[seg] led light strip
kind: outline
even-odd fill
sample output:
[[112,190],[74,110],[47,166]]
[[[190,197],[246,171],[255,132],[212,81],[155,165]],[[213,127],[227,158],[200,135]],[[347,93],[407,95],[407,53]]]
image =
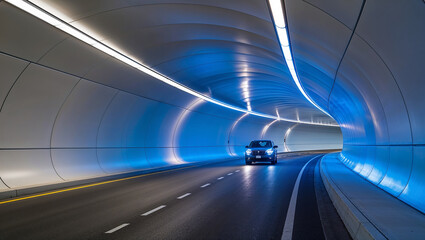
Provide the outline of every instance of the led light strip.
[[301,83],[297,74],[292,56],[291,48],[290,46],[287,27],[286,26],[285,17],[281,0],[269,0],[269,4],[271,11],[275,27],[283,54],[287,65],[294,81],[299,90],[308,101],[313,104],[316,108],[320,110],[327,115],[331,117],[328,112],[323,109],[315,103],[305,91]]
[[209,102],[231,109],[253,115],[266,118],[314,125],[336,126],[338,125],[329,124],[308,122],[282,118],[267,114],[256,112],[231,105],[202,94],[183,85],[144,65],[140,62],[127,56],[120,51],[116,50],[97,40],[86,33],[44,10],[31,2],[24,0],[7,0],[5,1],[28,13],[59,29],[76,38],[86,43],[108,55],[152,77],[189,94]]

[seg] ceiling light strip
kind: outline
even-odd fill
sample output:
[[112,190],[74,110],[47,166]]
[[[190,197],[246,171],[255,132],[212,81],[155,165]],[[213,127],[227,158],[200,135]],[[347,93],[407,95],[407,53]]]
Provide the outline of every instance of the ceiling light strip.
[[303,87],[300,81],[297,73],[295,67],[292,55],[289,39],[287,26],[286,25],[282,2],[284,0],[269,0],[269,5],[271,10],[272,16],[276,31],[285,60],[288,67],[291,75],[297,87],[304,97],[318,109],[327,115],[331,117],[328,112],[323,109],[314,102],[306,92]]
[[319,123],[310,122],[281,118],[271,115],[252,111],[231,105],[205,95],[200,93],[181,84],[146,66],[140,62],[129,57],[119,51],[108,46],[95,39],[86,33],[78,29],[30,2],[25,0],[7,0],[5,1],[55,27],[80,40],[90,45],[108,55],[144,73],[180,90],[211,103],[234,110],[261,117],[299,123],[315,125],[338,126],[333,124]]

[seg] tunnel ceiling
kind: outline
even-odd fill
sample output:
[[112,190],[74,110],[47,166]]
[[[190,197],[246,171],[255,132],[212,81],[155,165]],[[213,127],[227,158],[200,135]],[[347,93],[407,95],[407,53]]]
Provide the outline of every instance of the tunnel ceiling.
[[335,121],[318,110],[305,99],[295,85],[285,64],[265,0],[207,1],[182,0],[178,1],[150,0],[129,1],[95,0],[90,1],[78,0],[73,1],[55,0],[36,0],[32,2],[75,26],[89,33],[98,40],[123,51],[129,56],[140,61],[167,76],[197,91],[222,101],[244,108],[252,107],[252,110],[276,116],[278,111],[280,117],[335,124]]

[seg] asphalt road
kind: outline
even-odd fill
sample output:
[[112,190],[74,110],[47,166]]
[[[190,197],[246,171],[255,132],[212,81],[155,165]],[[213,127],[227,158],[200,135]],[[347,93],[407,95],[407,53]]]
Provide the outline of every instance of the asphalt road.
[[[321,154],[292,154],[279,157],[277,165],[259,164],[245,167],[243,160],[231,161],[194,167],[154,174],[132,179],[4,204],[0,204],[0,239],[129,239],[281,239],[284,227],[289,223],[292,239],[349,239],[348,234],[331,203],[324,188],[318,173],[317,164]],[[295,203],[290,204],[297,177],[304,166],[304,171],[300,176],[299,189]],[[291,206],[295,212],[293,219],[286,217]]]

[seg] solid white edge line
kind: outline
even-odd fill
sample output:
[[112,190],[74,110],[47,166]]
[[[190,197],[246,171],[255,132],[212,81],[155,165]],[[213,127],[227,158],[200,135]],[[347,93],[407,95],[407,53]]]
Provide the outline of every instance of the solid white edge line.
[[109,234],[110,234],[119,230],[131,224],[127,223],[123,223],[125,224],[122,224],[104,233]]
[[229,173],[226,175],[230,175],[229,176],[233,174],[234,173]]
[[203,185],[200,187],[202,188],[206,187],[212,184],[208,183]]
[[294,186],[287,213],[283,230],[281,240],[291,240],[292,238],[293,228],[295,215],[296,205],[299,187],[301,179],[301,178],[306,167],[310,162],[317,158],[322,156],[319,155],[309,160],[303,167],[299,173],[296,182]]
[[183,195],[182,195],[176,198],[178,199],[182,199],[190,195],[191,195],[191,193],[187,193]]
[[166,205],[162,205],[145,213],[140,216],[147,216],[165,207],[166,207]]
[[224,178],[225,177],[221,177],[217,178],[217,180],[220,180]]

